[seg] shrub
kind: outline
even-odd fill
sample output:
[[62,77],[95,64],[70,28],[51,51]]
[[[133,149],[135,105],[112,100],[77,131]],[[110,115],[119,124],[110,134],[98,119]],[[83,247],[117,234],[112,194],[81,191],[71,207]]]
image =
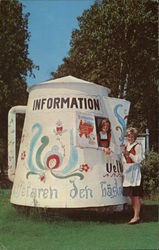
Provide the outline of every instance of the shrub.
[[155,152],[152,150],[149,154],[147,158],[142,162],[142,171],[143,185],[144,195],[150,197],[155,196],[158,194],[159,190],[159,185],[158,187],[159,181],[159,153]]

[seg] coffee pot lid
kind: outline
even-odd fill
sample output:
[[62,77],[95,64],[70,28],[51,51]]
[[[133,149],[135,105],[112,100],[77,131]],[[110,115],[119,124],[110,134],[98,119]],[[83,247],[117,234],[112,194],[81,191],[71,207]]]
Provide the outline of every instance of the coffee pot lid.
[[43,83],[36,84],[31,86],[27,89],[28,91],[29,92],[34,89],[45,88],[51,87],[55,87],[56,83],[59,85],[60,84],[74,84],[72,85],[77,84],[77,85],[79,84],[83,84],[88,86],[88,85],[92,87],[93,87],[97,86],[95,87],[101,88],[104,90],[102,91],[107,91],[108,95],[111,91],[109,88],[99,85],[95,83],[84,80],[74,77],[70,75],[68,76],[67,76],[59,78],[46,81],[42,82]]

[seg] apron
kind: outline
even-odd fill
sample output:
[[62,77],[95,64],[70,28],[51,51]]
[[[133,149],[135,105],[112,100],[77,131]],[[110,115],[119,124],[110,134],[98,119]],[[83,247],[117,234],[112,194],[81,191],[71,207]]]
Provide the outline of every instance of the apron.
[[101,130],[98,136],[98,142],[100,147],[102,147],[109,148],[110,144],[111,137],[111,133],[110,132],[105,134],[102,134]]
[[140,163],[126,163],[124,164],[123,173],[124,178],[123,182],[123,186],[125,187],[132,186],[140,186],[141,180],[141,174]]

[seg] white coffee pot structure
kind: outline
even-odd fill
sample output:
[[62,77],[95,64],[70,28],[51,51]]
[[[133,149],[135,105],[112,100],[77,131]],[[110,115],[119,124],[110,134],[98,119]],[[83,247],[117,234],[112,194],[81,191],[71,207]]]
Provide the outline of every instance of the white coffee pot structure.
[[[120,149],[124,136],[130,104],[128,101],[120,99],[108,97],[110,90],[105,87],[70,76],[52,80],[30,87],[28,102],[27,106],[15,106],[9,111],[8,128],[8,175],[13,184],[11,196],[11,203],[18,205],[24,206],[48,208],[85,208],[106,206],[123,204],[126,200],[122,195],[122,166],[120,160]],[[106,155],[99,143],[98,137],[100,124],[104,118],[109,118],[111,125],[111,135],[109,139],[110,154]],[[16,138],[16,126],[15,122],[17,113],[25,113],[25,119],[18,157],[16,165],[16,154],[15,150]]]

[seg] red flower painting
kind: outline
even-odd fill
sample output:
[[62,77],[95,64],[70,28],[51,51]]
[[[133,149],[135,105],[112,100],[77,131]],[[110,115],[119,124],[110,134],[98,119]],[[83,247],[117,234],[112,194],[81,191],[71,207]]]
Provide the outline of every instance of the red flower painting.
[[24,151],[25,152],[21,153],[21,160],[24,160],[26,156],[26,152]]
[[82,164],[81,167],[81,171],[86,172],[88,172],[89,168],[88,164]]

